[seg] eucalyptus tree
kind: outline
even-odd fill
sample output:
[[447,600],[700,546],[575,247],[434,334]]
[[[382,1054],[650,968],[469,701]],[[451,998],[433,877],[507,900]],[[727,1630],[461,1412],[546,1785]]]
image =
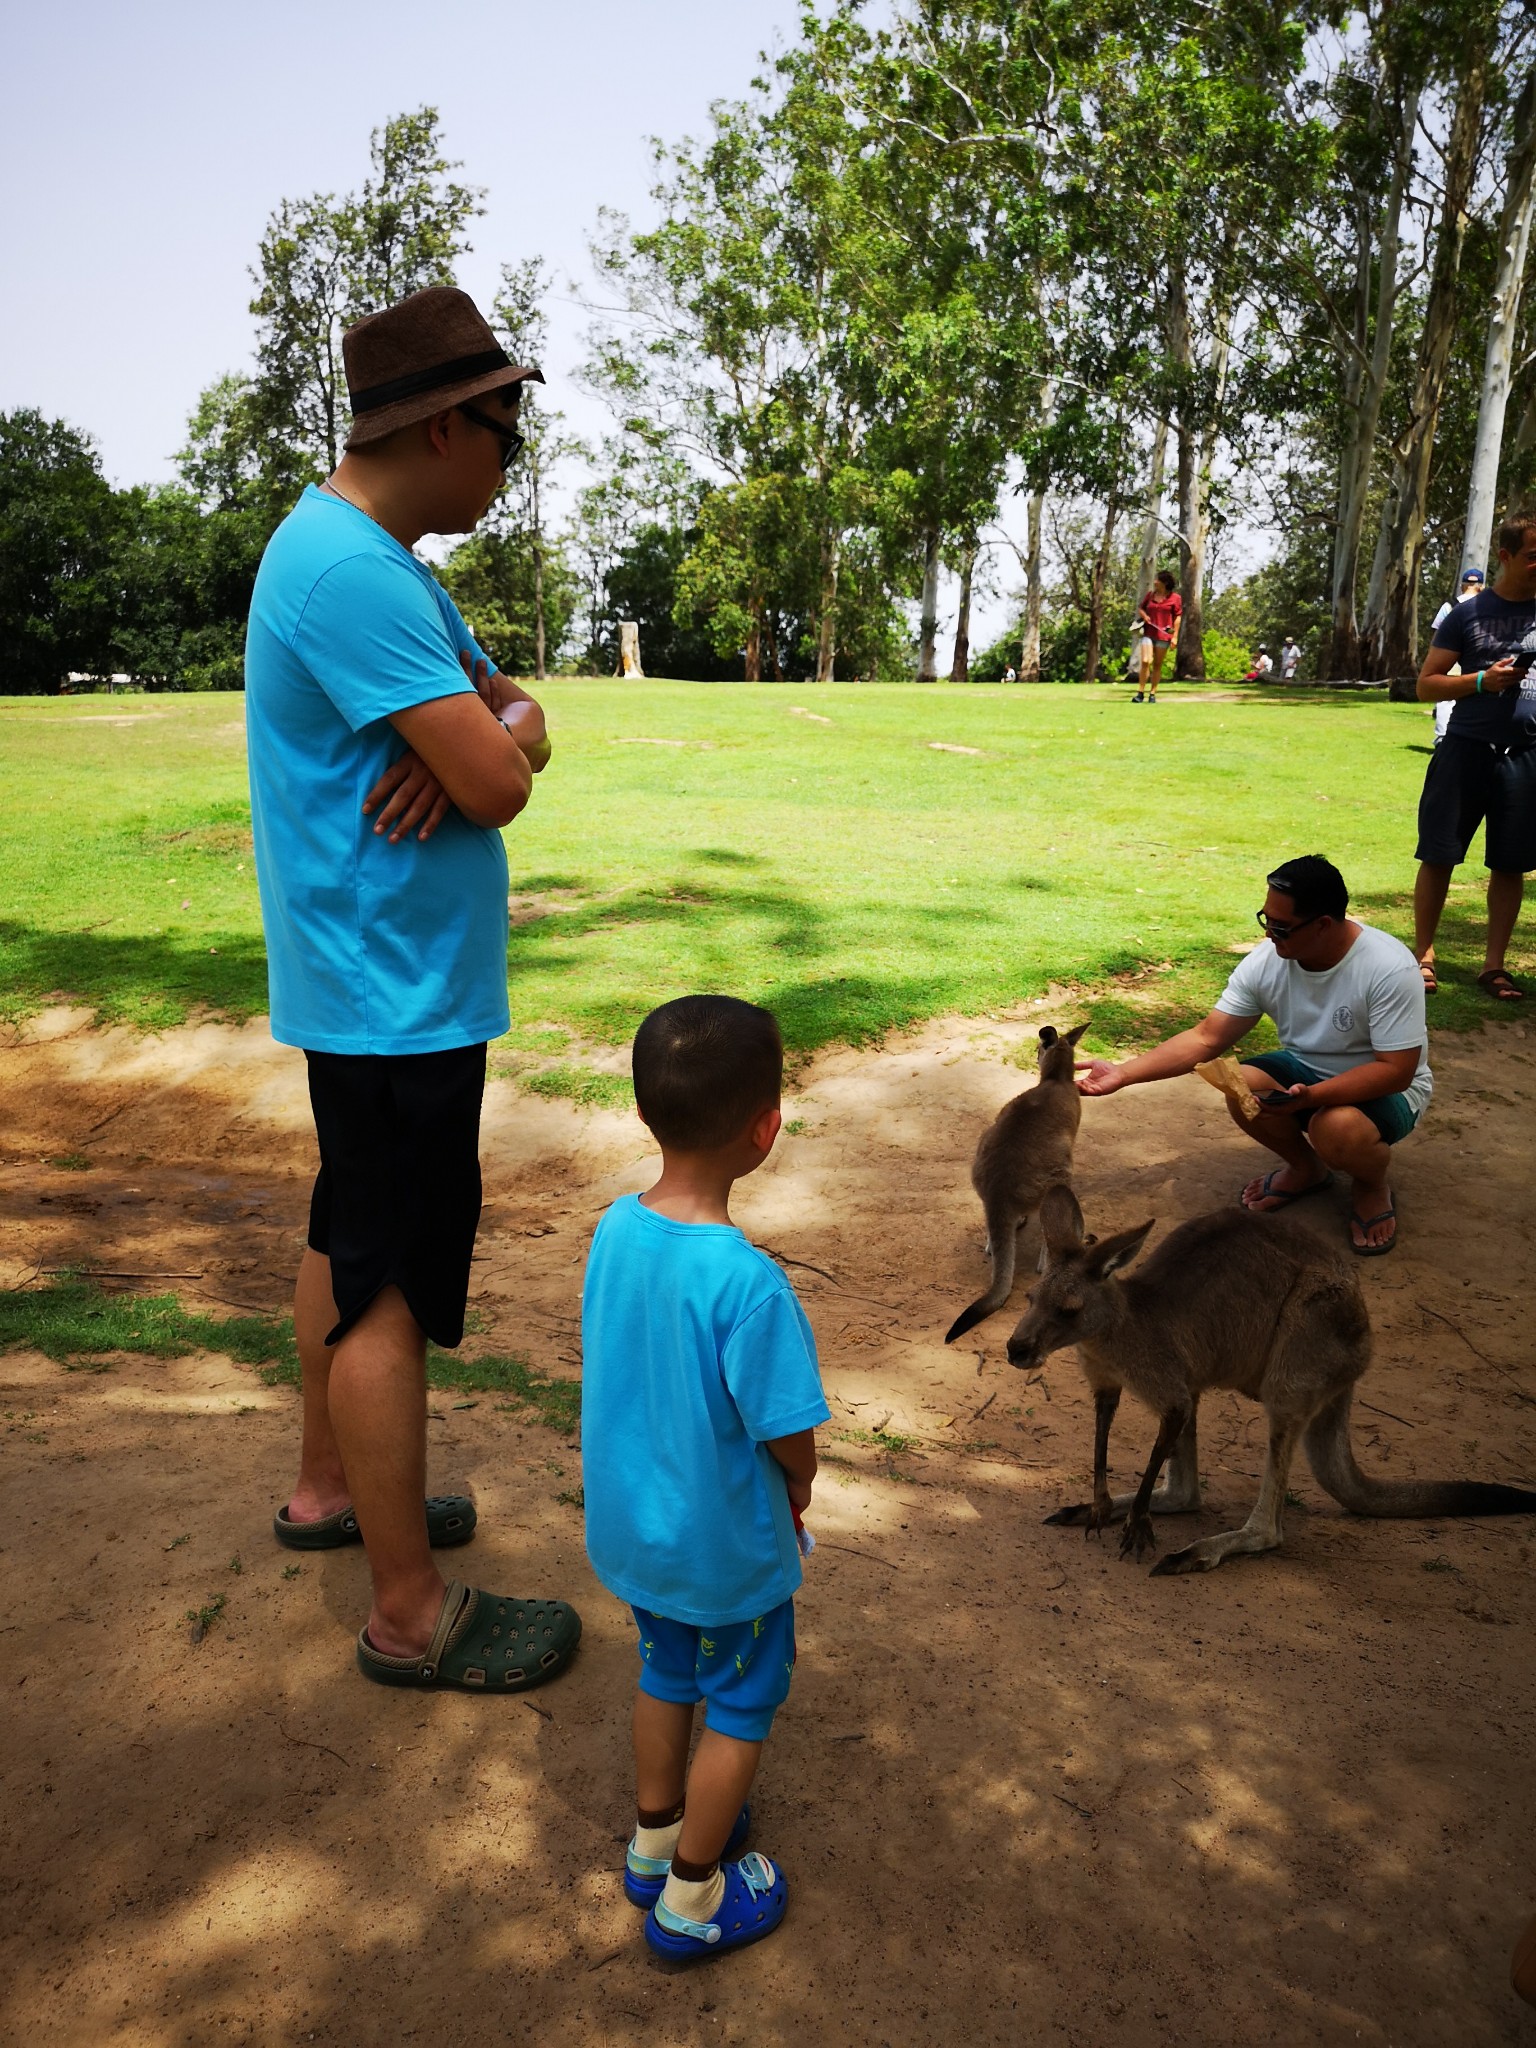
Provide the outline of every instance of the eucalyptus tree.
[[238,480],[246,502],[263,499],[274,524],[299,486],[335,466],[347,428],[341,335],[356,319],[422,287],[453,283],[453,263],[467,248],[467,225],[480,210],[480,191],[457,182],[441,141],[437,110],[427,107],[388,120],[370,138],[371,173],[351,195],[324,193],[280,201],[263,231],[252,273],[257,330],[255,374],[222,377],[206,390],[193,416],[183,468],[194,488],[227,490]]
[[1514,102],[1504,166],[1504,199],[1498,228],[1496,273],[1488,311],[1486,345],[1462,551],[1463,565],[1487,567],[1490,554],[1505,424],[1536,203],[1536,53],[1531,53]]

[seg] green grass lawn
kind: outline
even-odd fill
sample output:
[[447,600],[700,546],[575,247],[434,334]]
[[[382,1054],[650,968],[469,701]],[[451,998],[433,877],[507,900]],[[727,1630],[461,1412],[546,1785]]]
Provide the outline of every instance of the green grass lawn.
[[[616,1083],[560,1060],[569,1039],[619,1044],[654,1003],[690,989],[728,990],[773,1006],[795,1051],[865,1039],[942,1012],[980,1013],[1069,983],[1073,1015],[1091,1007],[1099,1046],[1151,1036],[1201,1013],[1220,990],[1235,944],[1253,940],[1265,869],[1290,852],[1324,851],[1342,867],[1362,915],[1408,936],[1415,807],[1431,734],[1421,710],[1347,693],[1179,689],[1153,711],[1106,687],[733,686],[555,680],[545,689],[557,754],[528,811],[506,834],[517,913],[508,950],[513,1029],[503,1060],[546,1089],[601,1099]],[[241,1019],[265,1009],[264,963],[249,828],[239,696],[0,700],[0,989],[12,1017],[65,997],[92,1005],[101,1017],[159,1028],[207,1010]],[[1473,987],[1483,871],[1466,868],[1448,909],[1436,1024],[1467,1026],[1491,1014]]]

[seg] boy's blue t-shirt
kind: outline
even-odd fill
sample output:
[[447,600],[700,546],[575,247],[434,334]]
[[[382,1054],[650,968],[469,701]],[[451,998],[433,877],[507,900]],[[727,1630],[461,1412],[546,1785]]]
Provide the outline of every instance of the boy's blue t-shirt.
[[610,1207],[595,1232],[584,1286],[582,1435],[587,1549],[596,1575],[610,1591],[636,1606],[697,1627],[753,1620],[792,1596],[803,1576],[783,1471],[765,1445],[828,1420],[811,1329],[785,1274],[734,1227],[678,1223],[627,1196]]
[[439,1051],[486,1041],[507,1030],[507,862],[500,832],[474,825],[452,808],[424,846],[412,834],[392,846],[361,808],[376,779],[406,748],[388,719],[395,711],[472,689],[457,656],[480,652],[453,603],[424,564],[363,512],[310,486],[267,545],[255,584],[246,642],[246,716],[256,865],[267,945],[272,1031],[281,1043],[332,1053],[386,1055]]

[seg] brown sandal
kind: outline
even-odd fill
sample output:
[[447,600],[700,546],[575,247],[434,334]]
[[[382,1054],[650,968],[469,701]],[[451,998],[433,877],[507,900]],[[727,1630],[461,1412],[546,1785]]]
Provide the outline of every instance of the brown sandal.
[[1510,1002],[1524,1000],[1524,992],[1504,969],[1486,969],[1476,977],[1476,984],[1497,1002]]

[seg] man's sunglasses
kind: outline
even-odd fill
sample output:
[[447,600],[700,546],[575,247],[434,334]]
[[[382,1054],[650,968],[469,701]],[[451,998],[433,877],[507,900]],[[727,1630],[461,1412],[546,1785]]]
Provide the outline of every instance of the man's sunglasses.
[[502,443],[500,462],[504,476],[526,445],[526,437],[515,428],[468,403],[461,403],[457,409],[473,422],[496,434]]
[[1262,909],[1255,913],[1257,921],[1268,937],[1284,941],[1305,927],[1320,920],[1325,914],[1321,913],[1290,923],[1272,920]]

